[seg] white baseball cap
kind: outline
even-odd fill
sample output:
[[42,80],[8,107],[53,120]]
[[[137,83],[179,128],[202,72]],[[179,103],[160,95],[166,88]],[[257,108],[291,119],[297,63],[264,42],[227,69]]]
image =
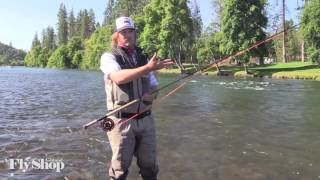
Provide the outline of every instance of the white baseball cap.
[[129,17],[120,17],[116,19],[116,31],[119,32],[122,30],[127,29],[135,29],[133,20]]

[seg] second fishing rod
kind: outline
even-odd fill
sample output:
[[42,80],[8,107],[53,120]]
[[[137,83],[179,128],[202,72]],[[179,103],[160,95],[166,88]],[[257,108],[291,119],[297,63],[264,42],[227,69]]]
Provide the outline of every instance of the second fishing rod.
[[[163,100],[168,97],[174,93],[179,89],[180,89],[186,84],[187,78],[189,78],[193,76],[198,73],[202,73],[207,71],[214,67],[219,63],[227,60],[232,57],[237,57],[242,55],[256,48],[261,45],[273,40],[274,39],[283,33],[290,30],[294,29],[300,25],[302,23],[300,23],[286,29],[285,31],[281,31],[273,35],[268,37],[264,40],[258,41],[249,47],[241,51],[237,52],[230,56],[221,59],[207,65],[201,68],[190,73],[181,75],[179,78],[157,89],[153,90],[150,94],[152,95],[156,93],[158,93],[164,89],[169,87],[185,79],[186,81],[179,86],[178,86],[172,90],[160,99]],[[104,116],[94,120],[84,125],[83,128],[86,129],[91,126],[99,122],[101,122],[101,126],[104,131],[111,131],[116,125],[127,122],[134,119],[151,108],[151,105],[149,106],[144,110],[140,112],[135,114],[127,119],[120,121],[116,123],[110,118],[109,117],[119,112],[132,105],[140,102],[144,100],[141,98],[139,99],[135,99],[109,112]]]

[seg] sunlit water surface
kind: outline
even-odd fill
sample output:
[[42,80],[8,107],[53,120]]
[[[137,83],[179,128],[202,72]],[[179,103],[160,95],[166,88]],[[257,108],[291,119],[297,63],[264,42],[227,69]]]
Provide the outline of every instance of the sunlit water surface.
[[[156,105],[153,110],[157,128],[158,156],[160,166],[159,179],[164,180],[201,180],[208,179],[235,180],[254,180],[301,179],[308,180],[320,178],[320,83],[313,81],[259,79],[236,80],[229,78],[195,77],[187,85],[168,98]],[[102,73],[86,71],[42,69],[18,67],[12,68],[0,67],[0,179],[107,179],[109,162],[111,157],[111,150],[105,133],[97,126],[93,127],[88,130],[82,130],[82,125],[95,118],[102,116],[106,113],[105,96]],[[61,171],[28,169],[24,170],[9,170],[9,158],[27,160],[44,158],[62,160],[65,164],[65,168]],[[178,76],[158,75],[161,86],[178,78]],[[129,179],[138,179],[138,170],[134,159],[130,170]],[[171,89],[162,90],[160,97]]]

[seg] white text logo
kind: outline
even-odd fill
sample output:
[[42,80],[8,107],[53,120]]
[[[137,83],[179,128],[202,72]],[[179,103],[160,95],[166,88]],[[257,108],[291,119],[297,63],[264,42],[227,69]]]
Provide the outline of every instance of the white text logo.
[[46,159],[27,159],[29,160],[21,159],[9,159],[9,169],[12,170],[17,170],[17,169],[26,171],[35,169],[36,170],[53,170],[56,172],[61,172],[62,169],[64,169],[65,165],[63,161],[62,160]]

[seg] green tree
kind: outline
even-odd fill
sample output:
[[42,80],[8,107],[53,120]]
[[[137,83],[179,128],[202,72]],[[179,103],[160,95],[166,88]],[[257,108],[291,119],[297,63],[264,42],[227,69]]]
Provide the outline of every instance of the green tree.
[[289,61],[293,61],[298,60],[298,59],[300,55],[300,51],[301,49],[300,44],[301,40],[300,33],[297,29],[293,29],[291,28],[295,25],[294,24],[293,20],[289,20],[291,21],[286,21],[286,29],[289,29],[289,31],[287,31],[287,56]]
[[143,14],[143,8],[151,1],[149,0],[117,0],[112,11],[113,15],[114,16],[111,16],[116,18],[122,16],[130,16],[132,17],[136,15]]
[[27,54],[25,58],[25,61],[24,62],[26,66],[33,67],[37,67],[39,66],[38,57],[40,55],[41,51],[41,46],[37,45],[39,46],[33,46],[33,47]]
[[146,54],[150,56],[159,49],[159,47],[160,41],[158,36],[160,31],[160,25],[162,17],[164,14],[164,10],[162,6],[161,5],[161,0],[152,0],[150,4],[149,4],[144,8],[145,16],[144,15],[145,26],[139,40],[140,42],[140,46],[145,50]]
[[103,26],[104,25],[110,25],[114,23],[115,18],[113,13],[113,9],[115,4],[114,0],[108,0],[108,3],[106,8],[104,12]]
[[96,25],[96,29],[101,27],[101,26],[99,22],[97,22]]
[[212,0],[212,5],[214,18],[212,23],[210,25],[212,29],[212,30],[217,32],[221,31],[222,11],[223,13],[224,0]]
[[42,48],[45,48],[50,52],[54,51],[56,47],[55,41],[55,37],[54,30],[52,27],[49,26],[43,31],[42,36]]
[[187,0],[152,0],[144,9],[145,14],[144,18],[145,24],[144,31],[140,38],[140,44],[145,50],[149,55],[157,51],[160,58],[172,57],[182,72],[184,69],[181,60],[186,57],[191,50],[192,46],[189,45],[193,43],[192,35],[193,31],[193,23],[190,10],[187,5]]
[[38,34],[36,33],[32,42],[32,44],[31,49],[36,46],[41,46],[41,43],[38,37]]
[[[222,21],[223,43],[222,50],[228,55],[232,55],[249,47],[256,42],[265,39],[266,35],[264,31],[266,27],[267,23],[267,19],[265,10],[266,4],[266,0],[246,1],[229,0],[225,0],[222,15]],[[242,62],[247,62],[250,57],[260,57],[260,64],[263,64],[263,56],[265,56],[267,52],[265,46],[258,46],[260,47],[250,51],[240,57],[236,58]]]
[[47,63],[47,59],[49,55],[48,50],[49,49],[46,49],[44,50],[40,41],[38,38],[38,37],[37,33],[36,33],[33,40],[31,49],[30,50],[27,54],[25,58],[24,64],[27,66],[32,67],[45,67]]
[[84,51],[77,51],[73,54],[71,62],[72,65],[71,68],[80,68],[80,65],[83,59],[84,53]]
[[66,45],[62,45],[50,56],[47,67],[52,68],[79,68],[79,66],[82,60],[84,48],[84,42],[82,38],[76,36],[69,40],[69,41]]
[[[285,22],[285,28],[289,30],[286,32],[287,40],[286,46],[287,56],[287,60],[291,61],[293,60],[297,60],[298,57],[299,59],[300,53],[300,42],[302,41],[300,35],[302,33],[297,30],[292,28],[293,26],[294,25],[292,20],[290,20]],[[273,40],[272,45],[270,48],[272,48],[272,50],[271,54],[276,57],[277,60],[282,60],[282,39],[276,38],[278,39]]]
[[203,25],[202,19],[201,17],[200,8],[196,0],[194,0],[192,11],[191,15],[192,15],[193,31],[193,36],[196,40],[199,36],[200,37],[202,31]]
[[44,49],[39,45],[35,46],[28,52],[28,53],[25,58],[25,65],[31,67],[46,67],[49,56],[49,53],[47,49]]
[[50,57],[48,61],[47,66],[49,68],[66,68],[68,64],[70,64],[71,61],[68,56],[68,52],[67,45],[63,45],[65,44],[61,45],[60,45],[56,50]]
[[[202,17],[201,19],[200,9],[198,4],[196,0],[194,0],[192,8],[192,14],[191,12],[192,18],[192,23],[193,29],[192,36],[189,37],[191,38],[190,41],[191,49],[192,49],[190,53],[191,55],[190,59],[192,64],[194,64],[194,57],[197,58],[197,52],[199,47],[198,42],[200,42],[199,39],[201,35],[203,26]],[[197,62],[196,60],[195,62]]]
[[152,1],[148,0],[137,0],[139,1],[134,1],[134,3],[132,3],[132,5],[130,15],[131,16],[134,18],[138,16],[142,16],[144,15],[144,11],[143,11],[145,6],[149,4]]
[[319,20],[320,14],[320,1],[318,0],[310,0],[305,6],[302,13],[302,19],[301,17],[302,22],[301,26],[302,32],[303,37],[306,42],[308,47],[307,51],[308,57],[310,57],[313,61],[317,61],[320,65],[320,18]]
[[76,36],[77,33],[75,32],[77,31],[76,28],[76,19],[75,19],[73,10],[71,10],[68,17],[68,38],[69,40],[73,38],[75,36]]
[[213,34],[203,34],[199,40],[199,45],[197,57],[201,63],[212,63],[212,61],[220,60],[223,56],[223,53],[222,53],[220,48],[223,37],[223,36],[222,32],[217,32]]
[[76,36],[78,36],[82,37],[81,30],[81,23],[83,14],[82,16],[82,10],[80,10],[77,15],[76,20],[76,24],[75,22],[76,26],[75,24],[76,28],[76,34],[75,32]]
[[110,44],[111,42],[111,38],[113,31],[113,26],[111,25],[107,25],[99,28],[94,32],[90,38],[86,41],[85,48],[83,56],[83,60],[81,61],[80,66],[81,69],[85,69],[98,70],[100,65],[100,61],[101,55],[105,52],[110,50],[111,48]]
[[89,28],[88,30],[89,32],[89,38],[91,35],[96,29],[95,15],[93,9],[90,9],[89,12],[88,17],[89,15],[89,26],[88,24]]
[[80,11],[80,35],[83,39],[87,39],[90,36],[89,27],[90,20],[87,9],[85,9]]
[[184,71],[181,60],[184,55],[184,58],[186,54],[189,49],[185,48],[188,43],[192,43],[188,37],[192,36],[193,29],[191,15],[190,10],[187,5],[187,0],[167,0],[161,2],[164,10],[164,15],[161,21],[160,31],[159,36],[160,43],[159,56],[162,58],[168,57],[172,57],[178,67],[182,71]]
[[66,63],[66,67],[69,68],[78,68],[80,65],[82,60],[84,48],[84,42],[82,38],[78,37],[74,37],[68,42],[67,46],[68,52],[68,57]]
[[[134,21],[135,27],[137,30],[137,39],[139,39],[141,38],[141,34],[143,30],[145,25],[144,18],[144,7],[151,2],[149,1],[151,0],[120,0],[116,1],[113,9],[112,12],[111,18],[109,22],[112,24],[114,24],[115,18],[117,18],[121,16],[130,16]],[[139,40],[138,43],[140,42]]]
[[56,48],[55,41],[54,29],[52,27],[48,26],[47,28],[42,31],[42,42],[40,42],[36,33],[35,36],[33,40],[31,49],[26,56],[24,64],[27,66],[34,67],[46,67],[47,65],[48,60],[50,56]]
[[24,63],[23,61],[26,55],[26,52],[22,50],[12,47],[12,44],[7,45],[0,42],[0,65],[10,65],[14,66],[19,65],[23,65]]
[[95,30],[95,17],[94,13],[92,9],[88,12],[88,10],[86,9],[82,10],[81,9],[78,15],[77,21],[79,24],[78,29],[79,27],[79,35],[84,39],[88,39]]
[[68,30],[67,17],[67,13],[65,5],[62,3],[61,3],[58,14],[58,43],[59,45],[66,44],[68,40]]

